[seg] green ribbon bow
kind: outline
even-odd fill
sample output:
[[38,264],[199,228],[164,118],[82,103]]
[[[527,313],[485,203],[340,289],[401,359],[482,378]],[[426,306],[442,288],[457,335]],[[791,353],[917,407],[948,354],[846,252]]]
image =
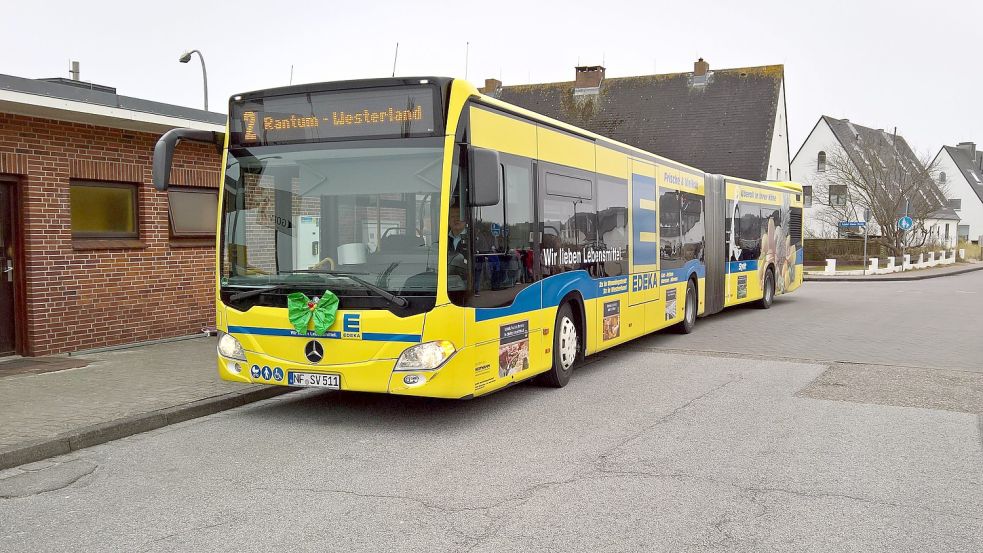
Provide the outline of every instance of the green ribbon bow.
[[320,299],[316,301],[311,300],[304,293],[296,292],[289,294],[287,298],[288,316],[291,323],[299,334],[306,334],[312,318],[314,322],[314,330],[319,335],[323,335],[335,320],[339,302],[338,297],[330,291],[326,290]]

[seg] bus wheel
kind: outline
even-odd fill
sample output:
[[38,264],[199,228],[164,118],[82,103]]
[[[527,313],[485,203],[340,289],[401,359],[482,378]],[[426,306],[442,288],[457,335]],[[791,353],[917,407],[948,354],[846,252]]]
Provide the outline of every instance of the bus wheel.
[[684,318],[677,328],[680,333],[685,334],[691,333],[694,329],[697,317],[698,305],[697,291],[693,281],[689,279],[686,292],[684,308]]
[[765,277],[763,293],[763,297],[758,302],[757,306],[762,309],[766,309],[770,308],[773,302],[775,293],[775,278],[773,269],[769,267],[766,272]]
[[574,364],[580,354],[580,341],[579,332],[573,315],[573,311],[569,303],[563,303],[558,311],[553,334],[553,345],[552,349],[553,359],[552,368],[540,376],[540,382],[544,385],[559,388],[565,386],[569,381]]

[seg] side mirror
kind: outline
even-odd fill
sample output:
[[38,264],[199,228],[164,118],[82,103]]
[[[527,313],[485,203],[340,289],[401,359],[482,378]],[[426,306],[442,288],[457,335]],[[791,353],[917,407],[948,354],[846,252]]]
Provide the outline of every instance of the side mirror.
[[470,164],[469,162],[471,180],[470,201],[471,205],[476,207],[497,205],[501,200],[501,192],[503,183],[499,152],[492,150],[470,146],[469,150]]
[[185,128],[175,128],[163,134],[157,142],[154,149],[152,170],[153,184],[157,190],[162,191],[167,189],[174,151],[178,143],[182,140],[187,140],[206,143],[217,143],[216,132]]

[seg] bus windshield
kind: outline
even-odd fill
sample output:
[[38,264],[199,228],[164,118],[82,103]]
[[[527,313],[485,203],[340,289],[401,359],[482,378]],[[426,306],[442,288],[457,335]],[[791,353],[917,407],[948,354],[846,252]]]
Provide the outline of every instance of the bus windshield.
[[443,152],[440,138],[405,139],[323,143],[285,146],[230,147],[226,168],[221,237],[221,280],[223,288],[247,289],[286,283],[323,282],[339,296],[365,293],[358,279],[395,294],[432,296],[436,294],[439,229],[440,188]]

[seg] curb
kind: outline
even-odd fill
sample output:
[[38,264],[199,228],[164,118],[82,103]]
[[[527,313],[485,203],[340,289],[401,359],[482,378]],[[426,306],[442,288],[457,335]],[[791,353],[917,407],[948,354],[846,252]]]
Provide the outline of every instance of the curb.
[[922,280],[950,276],[983,270],[983,263],[979,266],[969,267],[957,270],[948,271],[944,272],[909,276],[847,276],[838,277],[834,276],[806,275],[802,276],[804,281],[819,282],[876,282],[909,281]]
[[150,431],[181,422],[213,414],[294,391],[293,387],[270,386],[244,392],[234,392],[146,413],[137,414],[106,422],[74,429],[50,438],[18,444],[7,448],[0,449],[0,470],[7,469],[137,434]]

